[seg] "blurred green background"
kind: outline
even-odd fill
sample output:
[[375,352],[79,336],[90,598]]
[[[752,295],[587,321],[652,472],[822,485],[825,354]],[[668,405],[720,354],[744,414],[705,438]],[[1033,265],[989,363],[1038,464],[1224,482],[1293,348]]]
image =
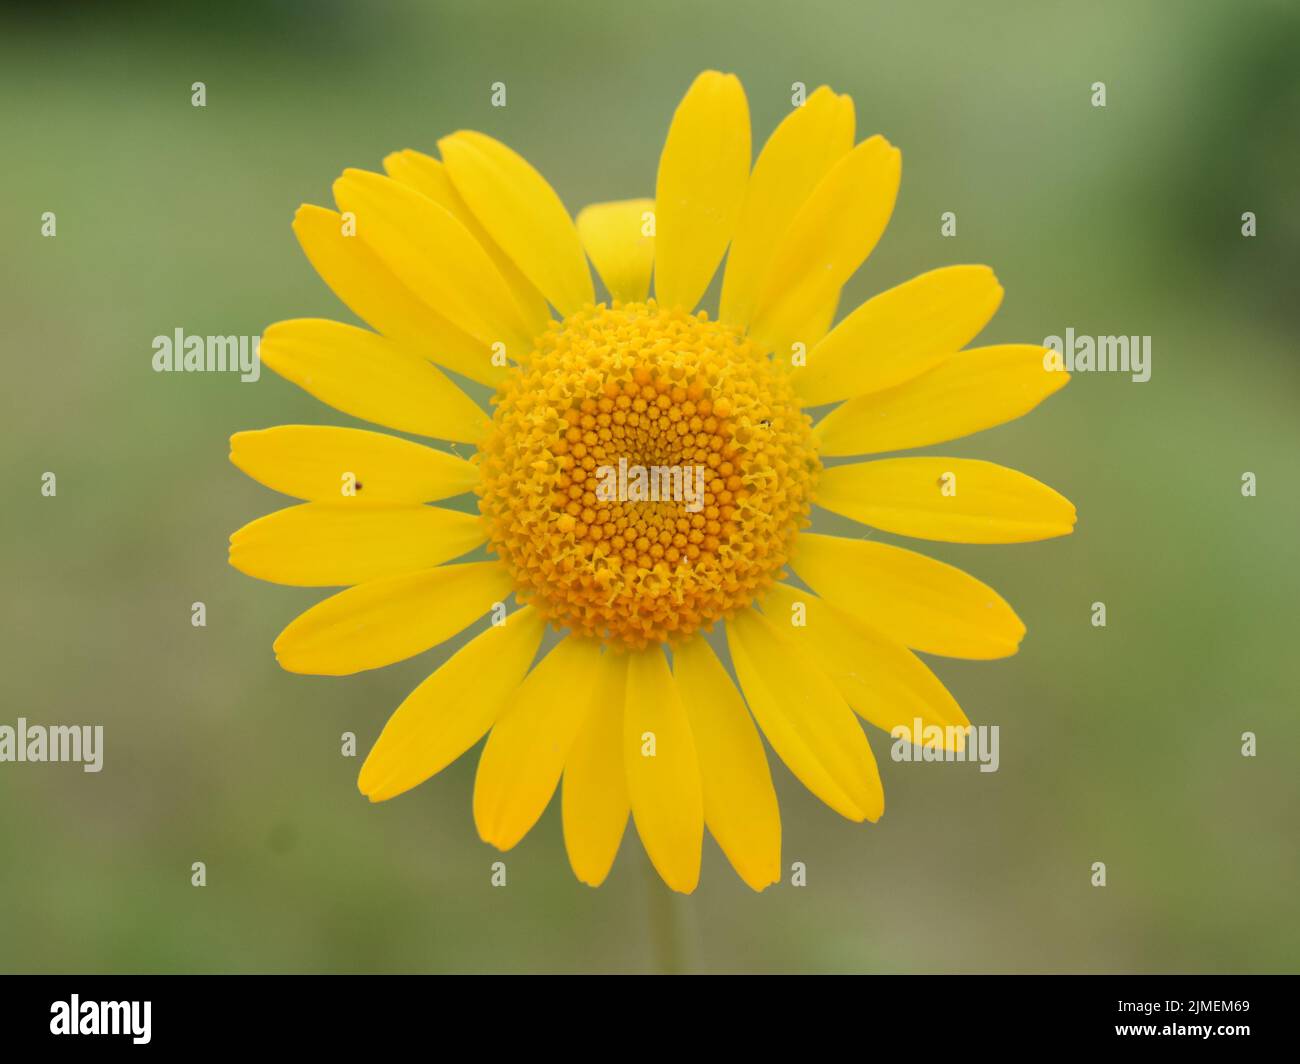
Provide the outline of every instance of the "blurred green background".
[[[1300,968],[1300,726],[1296,714],[1298,394],[1300,23],[1295,3],[1035,3],[689,2],[6,4],[0,17],[2,174],[0,304],[5,340],[2,722],[105,724],[105,769],[0,764],[0,969],[24,971],[917,971],[1294,971]],[[774,761],[784,820],[784,862],[805,861],[809,885],[751,894],[708,840],[700,889],[674,898],[651,876],[631,828],[608,883],[596,892],[574,881],[563,853],[557,802],[507,860],[509,887],[489,886],[495,851],[477,841],[469,806],[477,750],[406,797],[373,807],[354,788],[361,760],[391,711],[457,644],[347,680],[284,674],[270,652],[277,631],[322,593],[256,583],[226,566],[228,533],[285,502],[237,473],[225,457],[231,432],[281,423],[350,423],[268,371],[260,382],[150,371],[155,334],[254,334],[281,317],[346,315],[300,254],[288,225],[300,201],[326,203],[336,174],[467,126],[503,137],[549,176],[568,206],[649,193],[671,110],[695,73],[708,66],[739,73],[749,93],[757,146],[788,108],[791,82],[828,83],[856,98],[860,137],[879,130],[904,150],[904,182],[891,227],[841,305],[937,265],[977,261],[995,266],[1008,298],[980,342],[1036,342],[1064,331],[1152,335],[1153,379],[1083,374],[1027,419],[933,450],[1009,463],[1057,487],[1080,507],[1074,537],[1019,547],[933,547],[1000,589],[1030,627],[1020,655],[1000,663],[935,662],[974,722],[1001,726],[1001,769],[891,763],[886,737],[872,733],[888,800],[879,825],[852,825],[817,803]],[[507,82],[509,107],[489,107],[491,82]],[[341,732],[358,734],[358,759],[340,757]],[[41,212],[57,212],[58,238],[41,238]],[[957,212],[958,237],[940,237],[939,215]],[[1241,757],[1241,732],[1258,734],[1258,757]],[[207,108],[191,107],[190,84],[207,82]],[[1090,625],[1092,602],[1107,603],[1109,627]],[[206,602],[208,627],[191,627],[190,604]],[[1259,236],[1241,237],[1242,212],[1257,213]],[[1108,886],[1090,886],[1092,862],[1107,862]],[[58,473],[57,498],[39,494],[44,471]],[[1106,82],[1108,107],[1090,106],[1092,82]],[[1258,475],[1258,497],[1241,497],[1242,472]],[[196,860],[207,862],[208,887],[189,885]]]

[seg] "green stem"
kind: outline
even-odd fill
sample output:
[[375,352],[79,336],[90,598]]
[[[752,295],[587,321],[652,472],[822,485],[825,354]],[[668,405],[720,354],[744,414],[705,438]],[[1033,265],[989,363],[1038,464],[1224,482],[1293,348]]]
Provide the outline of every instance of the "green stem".
[[678,900],[671,890],[664,884],[647,856],[643,858],[647,876],[649,934],[654,956],[654,971],[658,974],[677,975],[685,971],[678,914]]

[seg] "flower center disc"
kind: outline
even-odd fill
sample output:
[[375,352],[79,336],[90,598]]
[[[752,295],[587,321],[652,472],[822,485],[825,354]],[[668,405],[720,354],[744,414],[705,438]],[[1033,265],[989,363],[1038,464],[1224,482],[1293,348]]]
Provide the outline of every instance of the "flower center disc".
[[511,570],[519,600],[531,604],[554,625],[636,650],[654,642],[676,642],[747,606],[772,583],[788,558],[798,529],[807,524],[812,489],[819,468],[809,424],[781,368],[729,326],[678,310],[663,310],[652,301],[585,308],[552,327],[502,385],[494,400],[493,428],[481,449],[480,511],[489,523],[489,547]]

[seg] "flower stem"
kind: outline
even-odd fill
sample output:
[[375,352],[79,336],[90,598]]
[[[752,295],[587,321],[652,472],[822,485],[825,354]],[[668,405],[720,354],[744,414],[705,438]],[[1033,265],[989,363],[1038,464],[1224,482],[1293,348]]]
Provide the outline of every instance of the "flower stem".
[[649,935],[653,952],[653,971],[657,974],[676,975],[685,973],[685,962],[682,948],[680,923],[678,919],[679,900],[663,882],[648,857],[643,857],[644,865],[647,872],[647,892]]

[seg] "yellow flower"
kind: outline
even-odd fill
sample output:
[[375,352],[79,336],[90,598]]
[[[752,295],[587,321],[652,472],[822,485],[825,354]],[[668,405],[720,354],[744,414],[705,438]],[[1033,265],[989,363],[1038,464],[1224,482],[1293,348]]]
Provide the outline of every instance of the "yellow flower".
[[[481,838],[505,851],[529,832],[562,782],[562,831],[575,875],[594,887],[608,875],[630,814],[652,863],[673,890],[696,888],[705,825],[746,883],[759,890],[780,878],[780,817],[759,728],[789,769],[826,804],[855,822],[882,815],[882,782],[857,714],[877,728],[943,725],[950,746],[968,718],[915,651],[974,660],[1013,655],[1026,629],[1002,597],[967,573],[896,545],[807,533],[811,503],[893,534],[953,542],[1010,543],[1069,534],[1076,516],[1069,501],[1026,475],[982,461],[932,457],[860,459],[953,439],[1022,416],[1069,379],[1044,367],[1042,347],[1014,345],[964,349],[996,312],[1003,292],[987,266],[954,266],[929,272],[870,299],[831,329],[841,288],[869,254],[889,221],[900,180],[900,152],[878,135],[855,145],[853,101],[821,87],[779,124],[752,167],[747,99],[736,77],[707,71],[694,82],[671,120],[653,199],[591,205],[573,222],[545,179],[510,148],[481,133],[459,132],[439,140],[440,160],[409,150],[385,158],[386,175],[348,169],[333,187],[339,212],[304,205],[293,225],[307,256],[328,285],[373,331],[320,319],[282,322],[265,331],[260,356],[274,370],[340,411],[393,430],[478,447],[473,461],[389,435],[349,428],[285,426],[233,436],[231,461],[255,480],[305,502],[257,520],[231,536],[231,563],[246,574],[287,585],[348,587],[294,619],[274,644],[280,665],[292,672],[341,676],[403,660],[446,641],[490,612],[495,620],[420,685],[393,714],[359,774],[360,791],[379,802],[419,785],[486,736],[472,807]],[[435,364],[496,391],[492,419]],[[726,254],[717,319],[695,308]],[[721,621],[739,689],[703,632]],[[480,515],[425,505],[474,490]],[[612,298],[596,304],[589,255]],[[565,636],[537,661],[548,623]],[[452,562],[485,544],[492,561]],[[839,403],[815,424],[805,409]],[[805,586],[781,582],[789,565]]]

